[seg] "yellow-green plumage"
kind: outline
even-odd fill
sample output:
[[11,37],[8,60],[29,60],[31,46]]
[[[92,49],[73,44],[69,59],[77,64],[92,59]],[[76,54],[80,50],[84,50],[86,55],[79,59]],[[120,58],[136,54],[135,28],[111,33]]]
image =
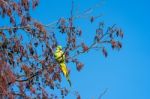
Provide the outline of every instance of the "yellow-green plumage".
[[70,85],[71,87],[71,84],[69,76],[67,67],[65,61],[65,56],[63,50],[62,52],[62,47],[61,46],[57,46],[57,48],[54,54],[56,61],[58,62],[63,73]]

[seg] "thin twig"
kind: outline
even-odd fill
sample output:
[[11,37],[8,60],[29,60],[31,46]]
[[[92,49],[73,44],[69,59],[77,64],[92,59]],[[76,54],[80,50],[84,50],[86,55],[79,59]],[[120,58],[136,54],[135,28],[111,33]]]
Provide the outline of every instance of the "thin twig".
[[102,99],[103,96],[107,93],[108,89],[109,88],[106,88],[103,93],[101,93],[98,99]]

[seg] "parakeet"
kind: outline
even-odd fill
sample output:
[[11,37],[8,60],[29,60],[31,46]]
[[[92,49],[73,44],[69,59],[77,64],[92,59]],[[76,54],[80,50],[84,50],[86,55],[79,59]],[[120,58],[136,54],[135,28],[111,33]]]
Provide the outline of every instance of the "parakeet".
[[62,50],[62,46],[57,46],[56,51],[55,50],[54,56],[57,62],[58,62],[63,73],[70,85],[71,87],[71,83],[70,78],[69,76],[67,67],[65,61],[65,56],[63,51]]

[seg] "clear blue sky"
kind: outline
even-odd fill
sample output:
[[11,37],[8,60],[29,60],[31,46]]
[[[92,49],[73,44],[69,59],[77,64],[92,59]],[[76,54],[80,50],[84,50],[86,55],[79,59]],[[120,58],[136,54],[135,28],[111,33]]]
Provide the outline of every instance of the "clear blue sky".
[[[150,1],[148,0],[105,0],[105,2],[101,8],[96,9],[96,12],[93,13],[97,15],[101,13],[104,14],[102,18],[99,19],[99,21],[104,21],[109,25],[115,23],[123,29],[125,34],[123,41],[123,47],[120,52],[110,50],[108,58],[104,58],[100,52],[93,51],[87,54],[80,57],[80,59],[85,65],[82,71],[78,73],[75,69],[75,67],[69,66],[67,67],[72,68],[71,74],[71,78],[73,85],[73,90],[78,90],[81,95],[82,99],[97,99],[102,92],[108,87],[108,92],[104,95],[102,99],[150,99],[150,71],[149,73],[150,67],[150,33],[149,29],[150,17],[150,5],[149,7]],[[34,17],[46,24],[55,20],[61,17],[68,17],[70,13],[71,0],[41,0],[39,7],[32,13]],[[79,9],[79,11],[83,11],[83,10],[92,6],[95,4],[100,2],[100,0],[74,0],[76,5]],[[81,21],[80,25],[83,27],[83,33],[87,41],[90,37],[94,32],[94,28],[97,25],[92,26],[85,21]],[[72,95],[68,95],[67,99],[76,99]]]

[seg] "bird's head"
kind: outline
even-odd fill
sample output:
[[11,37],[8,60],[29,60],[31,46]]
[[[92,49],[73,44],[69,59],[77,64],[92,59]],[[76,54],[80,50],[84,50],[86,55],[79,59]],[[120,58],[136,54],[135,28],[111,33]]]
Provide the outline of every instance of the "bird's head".
[[57,46],[56,50],[62,50],[62,46],[58,45],[60,46]]

